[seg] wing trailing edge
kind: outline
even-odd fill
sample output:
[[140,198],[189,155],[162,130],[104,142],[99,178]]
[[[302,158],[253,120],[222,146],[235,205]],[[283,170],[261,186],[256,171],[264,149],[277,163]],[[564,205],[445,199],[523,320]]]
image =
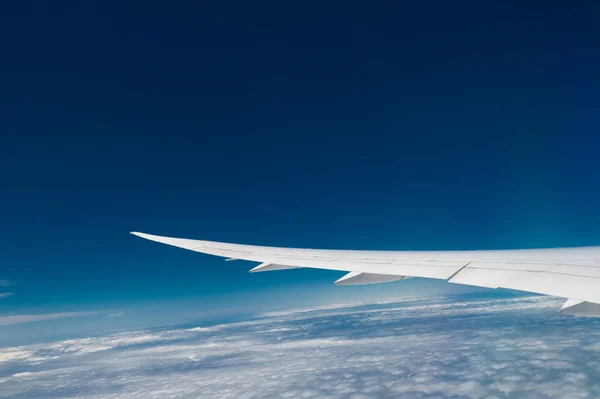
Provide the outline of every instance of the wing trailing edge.
[[577,316],[596,317],[600,317],[600,304],[577,300],[569,299],[562,307],[560,310],[561,313],[571,315]]
[[351,272],[334,282],[335,285],[363,285],[390,282],[403,280],[408,277],[400,275],[397,276],[393,275],[388,275],[371,273],[357,272]]
[[259,272],[274,271],[281,270],[294,269],[299,267],[293,266],[281,265],[265,262],[257,266],[252,269],[248,271],[251,273]]

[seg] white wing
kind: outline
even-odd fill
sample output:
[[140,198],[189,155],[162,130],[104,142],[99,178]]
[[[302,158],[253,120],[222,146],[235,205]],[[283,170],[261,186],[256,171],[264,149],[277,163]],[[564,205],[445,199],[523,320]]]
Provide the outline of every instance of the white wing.
[[419,277],[441,279],[454,283],[494,288],[506,288],[568,298],[561,311],[568,314],[591,316],[600,316],[600,247],[512,250],[466,251],[365,251],[302,249],[259,246],[165,237],[133,232],[143,238],[194,251],[228,258],[260,262],[251,272],[278,270],[302,267],[345,271],[350,272],[335,283],[340,285],[376,283],[399,280],[409,277]]

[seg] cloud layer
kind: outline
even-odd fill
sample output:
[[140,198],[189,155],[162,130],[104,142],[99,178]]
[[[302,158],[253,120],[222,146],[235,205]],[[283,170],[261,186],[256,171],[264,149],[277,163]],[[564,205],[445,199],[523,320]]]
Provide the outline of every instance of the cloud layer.
[[[103,312],[58,312],[60,313],[38,314],[12,315],[6,316],[0,316],[0,326],[4,326],[18,324],[51,320],[76,317],[90,316],[94,315],[103,314]],[[0,298],[3,296],[0,294]]]
[[546,296],[508,299],[471,300],[456,303],[448,300],[418,301],[330,307],[264,315],[252,320],[204,328],[139,331],[106,336],[0,349],[0,397],[21,398],[41,397],[50,398],[318,398],[600,398],[600,320],[569,317],[556,312],[559,302]]

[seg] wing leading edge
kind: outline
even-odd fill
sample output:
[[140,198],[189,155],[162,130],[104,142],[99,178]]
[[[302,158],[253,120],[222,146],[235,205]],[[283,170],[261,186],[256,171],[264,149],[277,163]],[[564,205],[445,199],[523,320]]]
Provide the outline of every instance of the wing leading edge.
[[206,254],[262,263],[250,271],[254,272],[300,268],[312,268],[345,271],[349,273],[337,281],[337,285],[370,284],[401,280],[410,277],[421,277],[447,280],[451,283],[464,284],[492,288],[506,288],[566,298],[570,300],[561,308],[561,313],[589,316],[600,316],[600,247],[511,250],[465,251],[365,251],[286,248],[236,244],[159,236],[133,232],[138,237]]

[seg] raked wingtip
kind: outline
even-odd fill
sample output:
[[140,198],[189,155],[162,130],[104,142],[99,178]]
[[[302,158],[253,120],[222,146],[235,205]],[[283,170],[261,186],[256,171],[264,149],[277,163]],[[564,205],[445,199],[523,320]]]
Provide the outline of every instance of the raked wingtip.
[[130,232],[130,234],[146,239],[152,240],[155,237],[159,237],[150,234],[138,232]]
[[148,240],[165,244],[179,247],[187,249],[191,249],[198,246],[199,241],[162,236],[154,235],[145,233],[137,232],[130,232],[131,234],[142,238]]

